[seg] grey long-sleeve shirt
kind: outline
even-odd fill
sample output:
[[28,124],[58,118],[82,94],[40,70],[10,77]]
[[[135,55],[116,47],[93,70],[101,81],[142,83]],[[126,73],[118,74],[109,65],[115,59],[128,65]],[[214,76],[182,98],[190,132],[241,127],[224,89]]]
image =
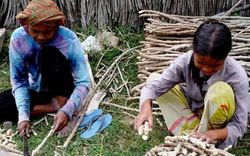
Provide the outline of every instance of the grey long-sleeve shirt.
[[[247,130],[247,122],[249,106],[249,102],[250,100],[248,91],[249,87],[248,78],[244,69],[237,61],[230,57],[227,57],[222,68],[214,74],[206,81],[204,82],[202,87],[202,91],[206,92],[209,87],[217,81],[221,81],[225,82],[231,86],[233,90],[235,97],[235,101],[236,107],[235,112],[232,119],[226,126],[228,130],[228,134],[227,138],[219,143],[219,148],[223,149],[231,145],[236,146],[237,139],[242,137]],[[143,87],[141,91],[140,102],[140,107],[146,99],[155,99],[165,93],[169,90],[176,85],[180,83],[186,83],[186,87],[180,86],[182,91],[186,97],[188,101],[190,107],[192,111],[203,106],[204,104],[204,98],[199,87],[193,81],[190,75],[189,63],[193,53],[193,51],[190,51],[180,56],[167,68],[163,72],[159,77],[159,78],[155,80]]]

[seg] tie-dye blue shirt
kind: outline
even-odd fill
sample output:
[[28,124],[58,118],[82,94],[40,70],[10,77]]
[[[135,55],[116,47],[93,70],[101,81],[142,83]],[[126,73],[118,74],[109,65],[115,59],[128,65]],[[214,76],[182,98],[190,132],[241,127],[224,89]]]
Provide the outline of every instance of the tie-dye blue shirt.
[[[29,121],[30,113],[30,100],[29,89],[39,91],[41,76],[38,71],[38,66],[37,57],[41,46],[37,44],[33,38],[27,33],[23,27],[19,27],[12,33],[9,50],[10,66],[10,76],[12,87],[12,92],[15,98],[17,107],[19,114],[19,123],[23,121]],[[86,62],[83,50],[82,50],[80,42],[75,33],[66,27],[60,26],[53,39],[48,43],[44,46],[53,46],[59,49],[62,54],[70,61],[72,73],[73,78],[75,87],[73,92],[67,102],[60,110],[67,114],[70,119],[73,113],[83,102],[86,97],[89,90],[89,86],[90,82]]]

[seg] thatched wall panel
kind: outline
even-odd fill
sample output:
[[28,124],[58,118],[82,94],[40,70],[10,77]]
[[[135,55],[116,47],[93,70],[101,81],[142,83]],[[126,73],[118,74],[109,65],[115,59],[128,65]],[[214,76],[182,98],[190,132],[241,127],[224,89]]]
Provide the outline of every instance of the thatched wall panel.
[[[54,0],[65,14],[67,18],[67,26],[71,28],[77,27],[81,27],[85,29],[89,26],[101,27],[102,26],[128,26],[136,28],[143,26],[144,20],[143,18],[139,18],[139,10],[153,10],[171,14],[194,16],[211,16],[228,10],[234,6],[239,0],[97,0]],[[15,19],[15,15],[21,10],[23,10],[28,4],[29,0],[2,0],[0,3],[0,26],[9,27],[14,28],[19,26],[19,22]],[[238,15],[243,16],[250,16],[250,0],[245,0],[238,6],[242,8],[237,13]]]

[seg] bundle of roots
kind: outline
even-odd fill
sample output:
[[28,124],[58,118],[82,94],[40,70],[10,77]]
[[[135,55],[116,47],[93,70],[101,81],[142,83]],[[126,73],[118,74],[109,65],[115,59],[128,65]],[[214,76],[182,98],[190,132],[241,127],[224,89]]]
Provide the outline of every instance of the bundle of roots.
[[214,144],[209,144],[198,139],[186,136],[167,136],[164,143],[151,149],[150,151],[145,154],[145,156],[232,156],[234,155],[226,151],[230,148],[230,147],[223,150],[216,148]]

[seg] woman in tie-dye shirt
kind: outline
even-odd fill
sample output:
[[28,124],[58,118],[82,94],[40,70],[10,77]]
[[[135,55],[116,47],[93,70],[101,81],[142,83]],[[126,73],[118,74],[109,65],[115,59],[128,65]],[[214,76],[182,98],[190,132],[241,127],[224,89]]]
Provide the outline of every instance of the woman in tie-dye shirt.
[[[8,94],[9,90],[5,91],[0,98],[4,100],[5,102],[9,100],[9,106],[0,110],[0,120],[5,121],[7,120],[18,121],[18,129],[21,136],[25,135],[29,135],[30,127],[30,116],[40,114],[56,112],[53,125],[55,132],[62,130],[72,118],[73,115],[83,102],[87,95],[89,90],[89,76],[83,51],[81,48],[80,42],[75,33],[63,26],[65,22],[65,17],[53,1],[49,0],[32,0],[24,11],[20,12],[17,16],[23,26],[18,28],[12,33],[9,49],[11,83],[12,85],[12,94]],[[13,98],[9,97],[8,95],[13,95]],[[17,107],[12,107],[14,103]]]

